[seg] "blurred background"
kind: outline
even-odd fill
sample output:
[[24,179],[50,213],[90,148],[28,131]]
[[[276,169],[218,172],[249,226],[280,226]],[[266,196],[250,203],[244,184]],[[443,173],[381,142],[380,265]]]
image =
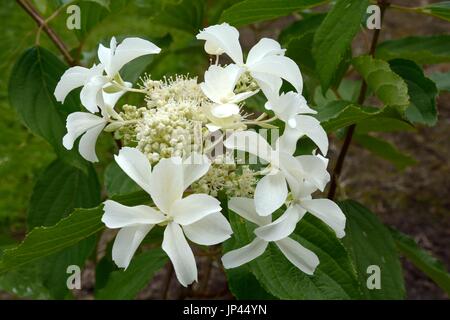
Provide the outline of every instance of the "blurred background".
[[[418,127],[416,132],[384,133],[380,135],[416,160],[414,164],[400,170],[390,163],[375,156],[354,143],[350,149],[341,180],[341,192],[365,204],[386,223],[414,237],[418,243],[443,261],[450,270],[450,161],[450,146],[448,139],[450,135],[450,93],[441,93],[438,103],[439,117],[437,125],[433,127]],[[238,1],[208,1],[208,13],[195,15],[202,21],[192,21],[186,26],[177,16],[196,9],[185,0],[185,8],[168,17],[164,10],[165,6],[181,1],[137,0],[133,1],[115,0],[110,2],[110,10],[105,9],[98,1],[84,1],[80,3],[82,15],[87,13],[95,23],[82,25],[81,30],[67,30],[66,25],[66,13],[62,12],[49,23],[72,51],[73,56],[82,64],[92,63],[99,42],[106,43],[111,36],[139,36],[148,38],[158,43],[165,53],[156,59],[146,57],[142,61],[143,69],[156,79],[177,73],[187,73],[199,77],[210,63],[200,44],[194,41],[195,27],[215,23],[223,9]],[[25,49],[36,44],[37,25],[15,1],[3,1],[0,10],[0,75],[0,218],[0,247],[19,241],[27,231],[26,226],[27,207],[36,179],[55,157],[51,147],[42,139],[30,133],[23,125],[8,101],[8,78],[15,61]],[[380,40],[394,39],[412,35],[425,35],[450,33],[449,23],[437,19],[391,10],[387,10]],[[445,293],[408,262],[404,260],[407,299],[448,299]],[[301,17],[295,14],[272,21],[254,24],[241,28],[241,42],[246,50],[264,36],[277,38],[281,30]],[[207,268],[200,268],[200,279],[203,272],[209,272],[211,292],[220,292],[213,297],[229,298],[224,277],[219,267],[213,264]],[[114,151],[113,140],[103,134],[100,140],[99,154],[102,161],[95,166],[101,176]],[[62,5],[60,0],[30,1],[44,18],[50,17]],[[157,277],[162,282],[155,281],[138,296],[142,299],[161,298],[162,284],[167,269],[163,269]],[[92,292],[88,285],[94,281],[93,267],[88,264],[83,273],[84,289],[76,294],[78,299],[92,299]],[[0,298],[16,298],[22,294],[11,292],[11,283],[7,276],[0,276]],[[174,280],[168,287],[168,298],[176,298],[190,296]],[[354,51],[366,52],[369,34],[361,33],[354,42]],[[56,54],[61,55],[43,32],[38,40],[40,44]],[[330,160],[334,161],[341,143],[338,138],[331,136]],[[409,0],[391,2],[406,6],[418,6],[437,1]],[[441,64],[437,66],[425,68],[427,74],[436,71],[449,72],[450,64]]]

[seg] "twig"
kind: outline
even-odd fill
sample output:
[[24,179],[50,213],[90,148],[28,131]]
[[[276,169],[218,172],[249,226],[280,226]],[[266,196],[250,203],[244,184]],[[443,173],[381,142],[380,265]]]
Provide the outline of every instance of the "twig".
[[48,26],[45,20],[29,2],[25,0],[16,0],[17,3],[34,19],[37,24],[39,28],[42,28],[56,46],[61,53],[68,64],[72,66],[75,65],[75,61],[71,55],[68,49],[61,39],[58,36],[53,29]]
[[174,270],[172,265],[170,261],[168,264],[168,270],[166,279],[163,292],[162,298],[165,300],[169,299],[168,298],[168,296],[170,285]]
[[[341,173],[346,156],[351,143],[352,139],[356,126],[357,125],[353,124],[348,129],[342,146],[337,159],[336,164],[331,175],[330,190],[329,188],[328,198],[332,200],[334,199],[336,192],[338,180]],[[381,28],[379,29],[375,29],[373,36],[369,53],[372,56],[374,56],[379,38]],[[357,101],[358,105],[362,105],[366,97],[367,87],[367,83],[363,80],[361,87],[359,96]],[[381,22],[382,22],[386,8],[390,5],[387,1],[379,0],[378,5],[380,6]]]

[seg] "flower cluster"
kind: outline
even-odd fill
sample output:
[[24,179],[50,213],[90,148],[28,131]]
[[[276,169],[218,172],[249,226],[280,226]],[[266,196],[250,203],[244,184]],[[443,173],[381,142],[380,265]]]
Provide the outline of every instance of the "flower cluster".
[[[239,267],[263,254],[269,242],[273,242],[293,265],[307,274],[312,274],[319,263],[316,254],[290,238],[298,223],[307,212],[317,217],[333,229],[338,237],[343,237],[346,219],[339,207],[329,199],[313,199],[312,194],[318,190],[323,191],[330,178],[327,168],[328,137],[302,95],[302,77],[299,69],[275,40],[263,38],[249,51],[245,60],[239,41],[239,33],[236,28],[225,23],[204,28],[196,38],[204,42],[205,52],[216,57],[215,62],[205,72],[203,82],[184,76],[159,80],[144,78],[138,89],[120,77],[120,69],[127,63],[140,56],[159,53],[160,49],[149,41],[136,38],[126,38],[118,45],[113,37],[109,48],[100,45],[98,52],[99,63],[91,68],[73,67],[65,72],[55,90],[56,99],[62,102],[70,91],[81,86],[80,100],[88,112],[74,112],[67,117],[67,131],[62,144],[68,149],[72,148],[77,138],[81,136],[78,146],[80,154],[89,161],[98,161],[95,149],[96,139],[102,131],[112,132],[125,145],[114,158],[120,168],[144,190],[148,193],[153,205],[126,206],[111,200],[105,200],[103,221],[108,228],[119,229],[112,250],[112,258],[120,268],[127,268],[140,244],[153,227],[164,227],[162,247],[172,262],[179,282],[186,286],[197,280],[197,268],[193,252],[187,240],[202,245],[216,245],[231,237],[233,230],[222,212],[219,194],[227,195],[229,209],[254,225],[254,240],[241,248],[227,252],[221,259],[225,268]],[[243,110],[246,100],[256,94],[264,94],[266,113],[251,118]],[[129,91],[143,93],[145,97],[143,106],[124,105],[116,109],[116,105],[122,95]],[[296,155],[297,141],[305,135],[319,147],[312,155]],[[278,119],[284,123],[282,136],[269,143],[261,133],[262,128],[276,128],[273,121]],[[233,62],[224,66],[219,63],[221,54],[226,54]],[[283,80],[293,87],[293,91],[281,92]]]

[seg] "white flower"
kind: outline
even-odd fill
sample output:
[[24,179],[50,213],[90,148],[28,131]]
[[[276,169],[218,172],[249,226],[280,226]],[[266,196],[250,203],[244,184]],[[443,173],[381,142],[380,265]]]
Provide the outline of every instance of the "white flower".
[[211,108],[207,113],[207,115],[211,123],[207,125],[211,132],[221,128],[228,128],[233,126],[240,119],[238,103],[257,93],[257,91],[250,91],[237,94],[234,93],[234,89],[238,81],[244,70],[236,65],[232,64],[225,67],[223,67],[216,65],[211,65],[204,75],[205,81],[199,85],[204,94],[214,103]]
[[[293,232],[277,237],[275,241],[267,237],[264,238],[257,234],[256,230],[261,229],[270,224],[271,220],[271,216],[262,217],[256,212],[254,203],[252,199],[244,198],[232,198],[228,203],[228,207],[237,214],[260,227],[255,230],[256,238],[249,244],[241,248],[228,252],[222,257],[222,261],[225,268],[233,268],[244,264],[258,257],[263,254],[267,247],[270,241],[274,241],[277,246],[289,261],[302,271],[308,274],[312,275],[319,263],[319,260],[315,253],[304,247],[294,240],[288,237]],[[298,222],[298,217],[292,215],[286,212],[283,217],[293,224]],[[281,232],[284,231],[280,228],[275,228]],[[274,228],[272,222],[272,229],[276,229]],[[277,221],[281,219],[280,217]]]
[[285,93],[278,94],[280,88],[277,88],[275,92],[270,89],[266,90],[266,95],[268,99],[264,107],[268,110],[272,110],[277,117],[286,123],[292,128],[296,128],[298,124],[295,117],[299,114],[316,114],[316,111],[308,107],[306,100],[301,94],[292,91]]
[[98,162],[98,158],[95,149],[97,138],[102,131],[112,119],[118,119],[117,124],[121,125],[121,118],[114,109],[114,105],[123,93],[123,92],[108,94],[102,91],[102,98],[100,104],[99,104],[102,116],[101,117],[87,112],[76,112],[69,114],[66,120],[67,133],[63,138],[63,146],[70,151],[73,147],[75,141],[78,137],[82,136],[79,143],[79,151],[81,156],[85,159],[91,162]]
[[[219,243],[229,238],[232,233],[231,227],[221,212],[220,202],[207,194],[193,194],[183,198],[184,191],[195,181],[201,177],[208,171],[210,164],[206,157],[195,154],[184,161],[178,157],[163,159],[152,169],[146,156],[137,149],[125,147],[120,150],[119,155],[114,158],[122,170],[149,194],[157,208],[143,205],[129,207],[110,200],[105,201],[104,212],[102,220],[108,228],[120,228],[113,246],[112,257],[116,264],[122,268],[127,268],[133,255],[148,232],[157,224],[165,227],[162,249],[166,252],[173,264],[175,272],[180,283],[185,286],[197,280],[197,268],[193,253],[185,237],[196,243],[203,245],[211,245]],[[197,161],[191,161],[195,157]]]
[[[284,204],[288,194],[288,187],[287,183],[305,179],[322,191],[330,179],[327,171],[323,169],[323,161],[319,158],[315,156],[300,156],[296,158],[292,155],[295,150],[289,150],[285,149],[285,145],[277,142],[274,150],[263,137],[257,133],[252,131],[242,131],[233,133],[223,144],[229,149],[235,149],[248,152],[268,162],[269,164],[265,171],[266,175],[260,179],[256,187],[254,199],[256,210],[260,215],[265,216],[269,215]],[[282,137],[277,141],[284,141]]]
[[214,25],[206,28],[196,35],[198,40],[206,40],[205,45],[205,51],[210,54],[215,55],[219,55],[225,53],[239,66],[250,72],[251,76],[257,81],[263,91],[267,88],[276,88],[281,81],[281,77],[293,85],[297,92],[302,93],[303,81],[299,68],[295,62],[289,58],[284,56],[285,50],[281,48],[279,43],[272,39],[263,38],[249,51],[246,62],[244,64],[242,50],[239,41],[239,31],[225,22],[219,25]]
[[100,44],[98,51],[98,57],[101,63],[89,69],[77,66],[70,68],[63,74],[55,89],[54,94],[58,102],[63,102],[68,94],[76,88],[83,86],[79,96],[82,103],[90,112],[94,113],[98,111],[98,106],[104,104],[103,100],[102,89],[114,93],[125,92],[127,88],[131,87],[131,83],[125,82],[120,78],[119,72],[122,67],[129,62],[141,56],[149,54],[156,54],[160,52],[160,48],[149,41],[138,38],[126,38],[118,46],[115,38],[113,37],[110,42],[110,48],[107,48]]
[[[336,203],[328,199],[312,199],[312,194],[318,189],[314,185],[304,180],[297,180],[295,181],[290,181],[290,185],[292,198],[285,213],[273,222],[264,226],[258,228],[254,231],[257,236],[267,241],[276,241],[284,238],[290,235],[294,230],[299,220],[308,212],[315,216],[326,224],[335,231],[337,237],[341,238],[345,236],[345,230],[346,218],[342,211]],[[320,170],[325,170],[328,162],[326,159],[320,159],[313,155],[302,156],[302,164],[305,169]],[[320,165],[314,158],[319,159],[322,163],[322,168]]]

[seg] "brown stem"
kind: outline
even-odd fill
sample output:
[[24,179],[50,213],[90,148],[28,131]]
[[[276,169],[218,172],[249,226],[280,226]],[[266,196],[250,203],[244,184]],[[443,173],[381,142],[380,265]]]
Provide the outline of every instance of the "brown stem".
[[[351,143],[352,139],[356,126],[357,125],[353,124],[348,129],[342,146],[337,159],[336,164],[331,175],[330,190],[329,188],[328,198],[332,200],[335,198],[338,180],[341,173],[346,156]],[[373,36],[369,53],[372,56],[374,56],[376,49],[377,44],[379,39],[381,28],[379,29],[375,29]],[[365,101],[367,89],[367,83],[363,80],[361,87],[359,96],[357,102],[358,105],[362,105]],[[380,7],[381,23],[383,19],[386,8],[390,5],[386,0],[380,0],[377,2]]]
[[76,63],[75,62],[68,49],[63,42],[54,31],[53,29],[48,26],[45,20],[29,2],[25,0],[15,0],[35,21],[39,27],[43,29],[45,33],[46,33],[62,54],[67,63],[72,66]]
[[168,264],[168,270],[166,279],[163,292],[162,299],[167,300],[168,298],[168,296],[170,285],[174,270],[172,265],[170,261]]

